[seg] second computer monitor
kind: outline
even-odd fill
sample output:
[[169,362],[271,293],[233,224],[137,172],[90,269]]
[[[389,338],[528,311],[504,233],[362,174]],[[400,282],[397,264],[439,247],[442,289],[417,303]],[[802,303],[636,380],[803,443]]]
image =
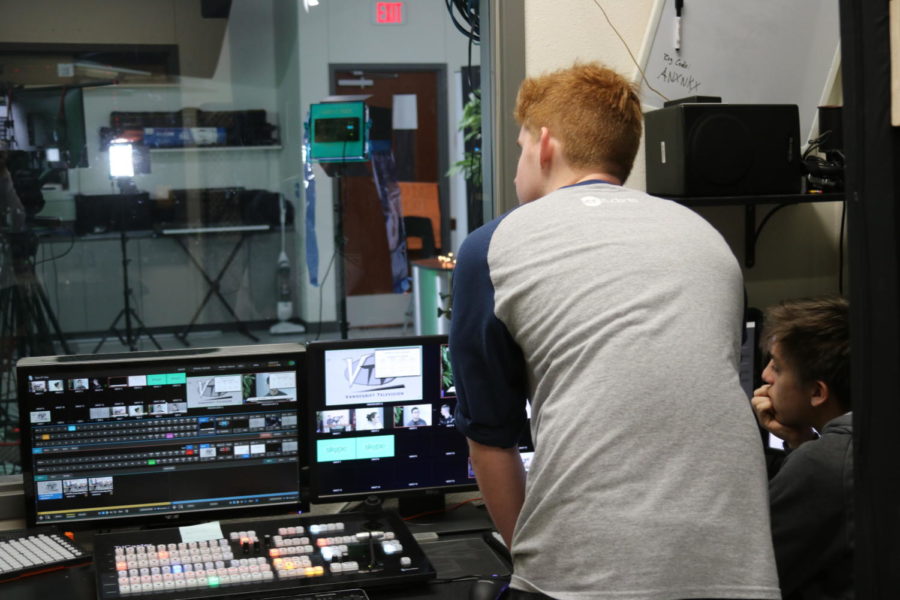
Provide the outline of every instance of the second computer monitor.
[[418,336],[385,339],[351,340],[311,343],[307,350],[310,387],[311,427],[311,480],[313,497],[321,501],[361,498],[371,495],[404,495],[427,491],[443,492],[476,489],[475,480],[469,464],[466,438],[455,428],[454,415],[456,399],[446,336]]

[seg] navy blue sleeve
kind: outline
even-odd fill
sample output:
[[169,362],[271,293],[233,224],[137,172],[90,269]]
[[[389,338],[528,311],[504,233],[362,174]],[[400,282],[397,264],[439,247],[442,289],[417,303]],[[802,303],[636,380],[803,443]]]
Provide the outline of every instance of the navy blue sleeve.
[[493,233],[502,217],[473,232],[465,241],[459,251],[452,284],[452,313],[450,333],[450,354],[457,393],[456,426],[467,437],[481,444],[504,448],[516,447],[526,421],[527,373],[523,353],[513,339],[504,323],[497,318],[494,312],[494,287],[491,279],[487,255]]

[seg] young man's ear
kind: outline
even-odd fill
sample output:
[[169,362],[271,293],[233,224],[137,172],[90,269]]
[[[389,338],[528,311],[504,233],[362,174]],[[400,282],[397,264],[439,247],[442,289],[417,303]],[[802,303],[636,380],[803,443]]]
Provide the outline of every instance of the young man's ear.
[[830,396],[830,391],[827,383],[821,380],[817,380],[812,385],[810,402],[813,407],[819,407],[829,400]]
[[539,135],[539,139],[540,161],[541,167],[549,167],[553,157],[553,153],[555,149],[555,140],[552,139],[547,127],[541,127]]

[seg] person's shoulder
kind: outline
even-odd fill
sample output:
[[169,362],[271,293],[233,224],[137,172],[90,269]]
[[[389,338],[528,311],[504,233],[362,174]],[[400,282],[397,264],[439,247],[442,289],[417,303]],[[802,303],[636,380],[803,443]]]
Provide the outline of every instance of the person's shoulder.
[[853,419],[852,412],[847,413],[835,418],[828,422],[823,429],[822,433],[826,434],[830,433],[847,435],[848,434],[852,434],[852,427]]
[[486,263],[488,253],[496,230],[507,217],[521,207],[517,207],[493,219],[469,233],[463,241],[457,254],[456,267],[457,271],[469,268],[474,264]]
[[826,427],[823,430],[820,438],[803,444],[789,453],[785,460],[782,471],[795,472],[804,472],[823,473],[833,470],[836,474],[842,471],[844,462],[852,448],[852,438],[851,431],[845,431],[838,427]]

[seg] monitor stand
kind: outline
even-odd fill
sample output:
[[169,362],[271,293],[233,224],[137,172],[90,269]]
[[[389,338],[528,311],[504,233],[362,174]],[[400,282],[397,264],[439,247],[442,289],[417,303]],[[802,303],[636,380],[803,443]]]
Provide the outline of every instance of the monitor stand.
[[398,498],[398,511],[413,533],[432,532],[439,535],[454,533],[482,531],[493,529],[493,524],[486,510],[481,506],[475,506],[471,503],[450,501],[448,504],[446,494],[442,492],[426,492],[425,494],[408,496]]
[[350,512],[377,512],[383,508],[396,511],[414,534],[429,534],[442,535],[451,533],[482,532],[493,529],[493,524],[487,510],[481,506],[476,506],[466,501],[477,496],[466,497],[466,494],[452,494],[463,498],[460,501],[453,497],[448,505],[446,494],[442,492],[428,491],[419,494],[383,499],[374,495],[346,509]]

